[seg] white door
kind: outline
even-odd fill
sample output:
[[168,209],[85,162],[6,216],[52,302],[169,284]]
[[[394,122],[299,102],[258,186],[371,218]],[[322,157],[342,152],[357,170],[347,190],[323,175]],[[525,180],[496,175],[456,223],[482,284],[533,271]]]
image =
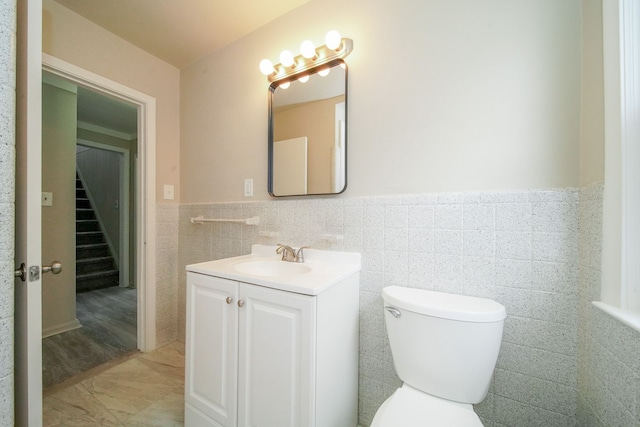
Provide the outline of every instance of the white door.
[[194,273],[187,273],[187,306],[185,358],[186,366],[185,391],[185,425],[191,426],[212,425],[208,420],[200,416],[199,411],[217,422],[215,425],[226,427],[236,426],[237,379],[238,315],[238,282]]
[[308,156],[308,139],[306,136],[285,140],[275,141],[273,145],[273,194],[277,196],[298,195],[307,194]]
[[[17,265],[24,263],[27,269],[40,269],[41,263],[41,78],[42,60],[41,56],[42,20],[42,0],[17,0],[17,45],[16,136],[16,234],[15,257]],[[42,372],[41,277],[27,273],[24,282],[17,278],[15,285],[15,401],[16,426],[42,426]]]
[[315,297],[274,290],[254,285],[240,284],[239,328],[240,332],[239,351],[239,369],[238,426],[283,427],[313,427],[313,408],[315,381]]

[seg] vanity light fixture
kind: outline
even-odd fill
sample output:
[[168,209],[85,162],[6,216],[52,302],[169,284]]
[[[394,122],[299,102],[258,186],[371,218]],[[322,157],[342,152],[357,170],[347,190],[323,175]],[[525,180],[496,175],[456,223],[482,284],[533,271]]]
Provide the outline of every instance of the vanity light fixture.
[[[264,58],[260,63],[260,69],[262,73],[268,77],[269,82],[273,82],[284,79],[331,62],[337,59],[344,58],[350,54],[353,48],[353,40],[341,37],[338,31],[333,30],[328,32],[325,38],[325,45],[316,48],[314,44],[309,40],[304,41],[301,45],[301,54],[294,57],[290,51],[286,50],[279,55],[280,63],[274,66],[270,60]],[[284,88],[284,84],[279,87]]]

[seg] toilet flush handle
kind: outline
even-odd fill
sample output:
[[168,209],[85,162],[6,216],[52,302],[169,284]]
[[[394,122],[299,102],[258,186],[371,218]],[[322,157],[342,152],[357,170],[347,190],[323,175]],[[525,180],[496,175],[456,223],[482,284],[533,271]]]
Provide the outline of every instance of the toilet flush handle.
[[387,306],[384,308],[396,318],[400,318],[401,316],[401,312],[397,309],[393,307]]

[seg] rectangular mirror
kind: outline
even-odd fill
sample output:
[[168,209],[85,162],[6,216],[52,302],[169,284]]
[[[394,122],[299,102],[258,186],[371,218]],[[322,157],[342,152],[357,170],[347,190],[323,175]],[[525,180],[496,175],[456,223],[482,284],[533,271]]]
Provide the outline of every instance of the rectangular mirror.
[[[347,121],[347,68],[344,60],[338,59],[327,64],[292,77],[272,83],[269,89],[269,128],[268,143],[269,165],[268,190],[270,195],[278,197],[283,196],[337,194],[346,190],[346,143]],[[301,82],[307,77],[307,82]]]

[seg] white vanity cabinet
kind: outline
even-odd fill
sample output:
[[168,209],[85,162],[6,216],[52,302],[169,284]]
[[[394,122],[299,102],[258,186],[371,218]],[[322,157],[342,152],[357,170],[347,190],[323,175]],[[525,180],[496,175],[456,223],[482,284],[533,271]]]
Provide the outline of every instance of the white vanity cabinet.
[[358,272],[352,274],[313,296],[213,275],[203,274],[207,269],[187,272],[186,368],[185,389],[185,426],[190,427],[204,426],[227,427],[244,426],[277,427],[353,427],[357,426],[358,338]]

